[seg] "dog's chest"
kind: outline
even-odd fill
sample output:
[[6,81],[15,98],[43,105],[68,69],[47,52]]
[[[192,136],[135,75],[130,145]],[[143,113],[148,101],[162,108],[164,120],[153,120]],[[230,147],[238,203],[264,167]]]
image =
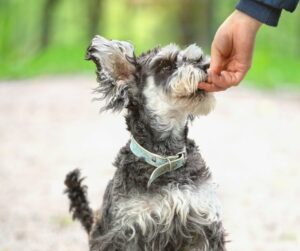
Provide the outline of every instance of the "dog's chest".
[[118,203],[114,214],[115,220],[115,227],[117,227],[131,240],[138,238],[144,238],[150,242],[158,238],[159,235],[164,235],[167,242],[175,234],[183,233],[189,237],[193,237],[193,233],[202,233],[204,227],[220,221],[220,205],[215,192],[215,185],[210,183],[194,186],[185,185],[180,187],[170,185],[162,188],[159,194],[144,194],[134,193],[129,197],[121,199]]

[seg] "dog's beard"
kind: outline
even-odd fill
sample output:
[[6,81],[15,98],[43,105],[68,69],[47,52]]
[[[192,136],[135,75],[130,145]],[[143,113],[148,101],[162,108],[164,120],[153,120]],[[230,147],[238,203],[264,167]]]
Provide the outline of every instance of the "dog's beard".
[[169,94],[182,109],[189,112],[192,116],[202,115],[206,115],[214,108],[215,104],[215,99],[213,95],[202,90],[198,89],[198,83],[202,82],[207,81],[207,74],[206,72],[191,65],[187,65],[179,68],[172,76],[168,83]]
[[202,91],[197,91],[195,95],[190,96],[186,97],[179,97],[175,99],[175,101],[181,109],[182,111],[186,111],[187,112],[191,115],[193,116],[206,115],[212,111],[214,109],[215,105],[215,98],[213,94],[204,92]]
[[169,82],[168,85],[170,92],[173,97],[185,97],[192,96],[200,92],[197,92],[198,89],[198,83],[203,82],[207,80],[207,73],[200,69],[198,69],[191,65],[186,65],[188,66],[182,66],[174,73]]

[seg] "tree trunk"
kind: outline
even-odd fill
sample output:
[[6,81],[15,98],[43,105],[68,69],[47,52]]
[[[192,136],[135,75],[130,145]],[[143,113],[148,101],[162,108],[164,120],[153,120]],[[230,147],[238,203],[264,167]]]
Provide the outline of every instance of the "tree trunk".
[[88,36],[91,37],[92,37],[99,33],[99,28],[100,18],[102,6],[102,0],[89,0],[88,2],[87,0],[88,8]]
[[46,0],[44,7],[43,13],[42,24],[42,31],[40,45],[42,49],[46,48],[49,44],[51,35],[52,27],[52,23],[54,11],[56,7],[59,0]]
[[207,26],[207,41],[208,45],[210,45],[214,37],[215,33],[217,26],[216,28],[215,15],[215,4],[214,0],[209,0],[211,1],[207,1],[207,16],[206,20]]
[[211,40],[213,32],[213,0],[187,0],[183,1],[180,1],[179,11],[178,16],[179,25],[180,29],[180,36],[179,41],[181,45],[186,45],[197,42],[202,46],[208,46]]

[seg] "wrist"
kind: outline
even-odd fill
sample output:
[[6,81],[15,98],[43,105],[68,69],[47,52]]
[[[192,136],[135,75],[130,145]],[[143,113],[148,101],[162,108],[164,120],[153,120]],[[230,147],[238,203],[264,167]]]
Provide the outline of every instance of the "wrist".
[[260,21],[241,11],[237,10],[235,10],[232,14],[236,20],[238,20],[239,23],[243,23],[247,25],[247,27],[251,29],[252,31],[257,32],[261,26],[263,24]]

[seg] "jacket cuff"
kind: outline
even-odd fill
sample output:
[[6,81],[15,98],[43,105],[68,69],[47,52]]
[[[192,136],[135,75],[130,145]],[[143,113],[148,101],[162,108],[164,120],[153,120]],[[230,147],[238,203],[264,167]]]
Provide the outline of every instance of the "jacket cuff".
[[256,19],[261,22],[271,26],[277,26],[281,13],[282,9],[277,9],[257,1],[253,0],[240,0],[236,7],[236,9]]

